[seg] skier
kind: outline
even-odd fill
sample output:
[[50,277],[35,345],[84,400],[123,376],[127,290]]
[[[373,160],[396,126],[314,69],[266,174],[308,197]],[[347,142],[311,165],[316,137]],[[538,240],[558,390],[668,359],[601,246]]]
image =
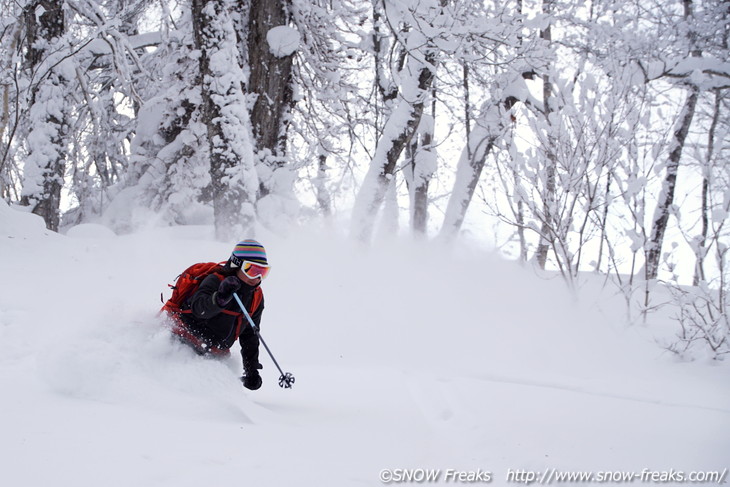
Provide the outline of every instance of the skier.
[[[263,383],[259,371],[262,367],[259,361],[259,338],[244,316],[233,294],[243,303],[257,328],[259,328],[264,307],[263,294],[260,285],[270,270],[265,249],[257,240],[248,239],[237,243],[226,263],[214,264],[199,264],[190,268],[180,276],[175,287],[179,289],[199,285],[190,296],[174,296],[163,307],[170,318],[172,332],[201,355],[226,356],[237,339],[240,343],[244,374],[241,378],[244,386],[251,390],[259,389]],[[201,274],[206,276],[200,281],[194,270],[209,266]]]

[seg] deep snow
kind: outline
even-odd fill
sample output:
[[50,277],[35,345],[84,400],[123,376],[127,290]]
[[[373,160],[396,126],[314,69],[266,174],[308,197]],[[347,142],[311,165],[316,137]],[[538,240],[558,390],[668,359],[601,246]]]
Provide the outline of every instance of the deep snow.
[[516,264],[464,247],[397,241],[367,249],[326,231],[300,231],[286,238],[260,233],[274,267],[264,286],[267,304],[261,331],[283,368],[298,378],[292,390],[277,387],[277,372],[262,348],[264,387],[257,392],[244,391],[237,379],[241,369],[237,353],[223,361],[200,358],[172,340],[156,318],[161,293],[181,270],[195,261],[225,260],[233,244],[214,241],[211,227],[158,228],[120,237],[98,225],[82,225],[61,236],[45,230],[39,218],[0,205],[0,268],[4,277],[0,295],[0,385],[2,389],[0,472],[6,486],[199,486],[203,485],[312,486],[380,485],[379,472],[385,468],[479,469],[493,472],[492,485],[506,485],[507,469],[622,470],[722,470],[730,465],[730,397],[727,363],[680,363],[651,341],[651,333],[622,325],[621,315],[580,308],[556,281],[543,281]]

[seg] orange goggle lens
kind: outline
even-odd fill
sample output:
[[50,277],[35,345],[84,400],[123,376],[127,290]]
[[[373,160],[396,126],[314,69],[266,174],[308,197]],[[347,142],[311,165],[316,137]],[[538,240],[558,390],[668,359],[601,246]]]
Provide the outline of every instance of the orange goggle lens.
[[252,279],[259,277],[262,279],[266,278],[270,270],[270,266],[256,263],[248,261],[244,261],[241,268],[246,276]]

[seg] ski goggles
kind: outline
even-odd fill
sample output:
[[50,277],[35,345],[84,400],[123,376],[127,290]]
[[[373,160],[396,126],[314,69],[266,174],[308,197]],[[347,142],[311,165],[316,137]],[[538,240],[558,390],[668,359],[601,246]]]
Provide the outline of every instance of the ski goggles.
[[241,268],[242,272],[251,279],[253,279],[260,277],[262,280],[268,276],[270,270],[270,266],[257,263],[249,261],[243,261]]

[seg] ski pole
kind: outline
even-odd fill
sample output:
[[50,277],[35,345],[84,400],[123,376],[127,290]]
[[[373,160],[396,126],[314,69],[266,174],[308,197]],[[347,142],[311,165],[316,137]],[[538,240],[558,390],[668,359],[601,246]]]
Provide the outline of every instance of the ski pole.
[[285,388],[291,388],[295,381],[295,378],[290,372],[284,373],[264,340],[245,307],[236,293],[234,291],[233,296],[241,309],[248,322],[261,342],[277,368],[281,374],[278,382],[280,387]]

